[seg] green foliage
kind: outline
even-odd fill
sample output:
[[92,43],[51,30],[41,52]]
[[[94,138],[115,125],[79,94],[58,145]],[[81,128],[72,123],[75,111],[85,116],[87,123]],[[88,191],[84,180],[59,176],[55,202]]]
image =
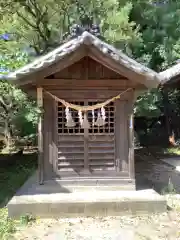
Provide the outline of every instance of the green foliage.
[[[45,2],[41,0],[31,0],[33,1],[21,0],[17,1],[13,0],[11,4],[6,6],[12,9],[10,15],[9,11],[2,17],[1,24],[2,28],[0,34],[4,31],[16,35],[15,41],[11,41],[5,42],[1,41],[0,50],[3,49],[3,45],[5,45],[5,49],[19,49],[20,46],[28,46],[34,49],[36,54],[40,55],[48,51],[63,42],[69,32],[72,23],[80,23],[84,15],[87,15],[93,18],[94,22],[99,23],[102,27],[103,34],[110,42],[123,47],[129,45],[127,44],[140,41],[140,35],[136,27],[135,23],[129,20],[129,16],[132,8],[132,4],[123,2],[120,4],[118,0],[84,0],[75,1],[71,0],[62,1],[52,0],[46,0]],[[12,26],[12,22],[15,24]]]
[[149,91],[148,91],[142,95],[138,97],[138,98],[135,105],[134,110],[135,116],[146,116],[147,118],[151,118],[160,116],[162,112],[160,108],[159,104],[162,100],[162,97],[160,92],[158,89],[154,89]]
[[[19,137],[27,136],[27,134],[31,134],[36,131],[35,130],[38,118],[38,109],[36,106],[35,102],[30,101],[24,93],[13,85],[5,81],[1,80],[0,83],[0,106],[1,108],[0,121],[3,125],[4,123],[4,131],[6,147],[7,149],[11,149],[17,141],[18,141]],[[27,131],[28,124],[31,130],[32,131]]]
[[180,32],[179,26],[180,22],[179,16],[180,8],[180,1],[152,1],[136,0],[132,0],[133,8],[131,14],[131,20],[135,22],[140,26],[140,31],[142,34],[142,43],[140,48],[136,49],[135,52],[136,56],[150,67],[158,71],[167,68],[167,66],[172,65],[177,59],[179,54],[180,44],[179,46]]
[[162,194],[176,194],[176,189],[175,189],[171,179],[170,177],[167,185],[168,186],[165,186],[162,190]]
[[7,209],[3,208],[5,209],[0,209],[0,239],[3,240],[7,240],[11,239],[12,235],[16,230],[15,223],[12,219],[8,218],[7,211]]
[[[30,58],[28,55],[41,55],[56,47],[66,39],[69,33],[72,23],[77,23],[81,24],[82,18],[86,15],[93,18],[93,21],[101,25],[102,34],[109,43],[114,45],[122,50],[130,56],[153,69],[157,71],[161,71],[176,62],[180,57],[180,20],[179,16],[180,10],[180,2],[172,0],[170,1],[161,1],[129,0],[131,1],[117,0],[56,0],[33,0],[29,1],[25,0],[2,0],[0,4],[0,25],[1,23],[0,35],[4,33],[10,33],[12,37],[10,41],[5,41],[0,38],[0,52],[4,55],[0,59],[0,66],[5,69],[12,70],[16,69],[28,62]],[[156,91],[152,90],[138,98],[135,107],[135,112],[136,116],[146,116],[150,117],[157,116],[164,114],[164,101],[160,91]],[[17,124],[17,128],[20,129],[18,125],[22,122],[21,135],[25,135],[31,133],[35,133],[35,124],[29,126],[30,122],[37,122],[37,116],[30,104],[24,110],[24,112],[18,111]],[[179,115],[179,93],[173,91],[168,94],[173,109],[175,109],[175,113]],[[22,54],[25,48],[29,53]]]
[[[180,31],[179,27],[180,21],[179,17],[180,9],[180,1],[155,1],[135,0],[131,0],[132,6],[132,10],[130,16],[130,20],[134,22],[139,26],[139,30],[141,34],[142,41],[137,45],[132,47],[132,53],[135,58],[147,66],[157,71],[161,71],[174,64],[180,57]],[[172,90],[167,94],[169,99],[168,103],[161,95],[161,91],[157,92],[152,91],[145,94],[139,98],[137,102],[135,111],[138,116],[140,115],[142,116],[165,115],[165,107],[171,108],[170,112],[175,111],[175,115],[179,116],[179,92]]]
[[129,19],[130,13],[132,9],[132,4],[128,2],[125,6],[119,7],[118,1],[117,1],[111,11],[108,11],[105,18],[102,23],[103,34],[106,39],[107,40],[112,44],[113,44],[117,47],[121,48],[123,50],[127,51],[127,47],[131,45],[135,45],[140,42],[141,42],[141,34],[140,34],[136,25],[135,22],[129,21]]
[[[0,195],[0,206],[5,205],[15,193],[24,183],[32,174],[35,170],[37,166],[37,162],[35,156],[36,155],[32,155],[26,154],[27,155],[17,156],[18,159],[14,160],[14,164],[12,164],[9,166],[0,168],[0,190],[1,188]],[[8,215],[7,208],[0,208],[0,239],[2,240],[6,240],[13,239],[12,236],[13,234],[16,230],[16,228],[19,223],[19,221],[15,221],[9,218]],[[35,220],[31,216],[25,217],[28,221],[28,223]],[[20,223],[22,223],[21,220],[20,218]],[[1,159],[1,154],[0,157]]]
[[169,148],[165,149],[164,153],[172,155],[175,155],[180,156],[180,148],[178,147],[172,147],[174,148]]
[[26,215],[21,216],[20,219],[20,223],[23,225],[28,225],[28,224],[36,221],[36,218],[31,215],[26,214]]

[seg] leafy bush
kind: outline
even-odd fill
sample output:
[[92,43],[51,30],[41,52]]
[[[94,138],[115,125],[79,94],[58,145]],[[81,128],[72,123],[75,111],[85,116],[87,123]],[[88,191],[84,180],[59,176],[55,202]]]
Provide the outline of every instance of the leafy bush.
[[0,210],[0,239],[3,240],[7,240],[11,239],[12,235],[16,230],[16,226],[15,221],[9,218],[7,213],[7,209],[5,208],[1,209]]
[[4,80],[1,80],[0,83],[0,109],[1,107],[0,122],[5,124],[4,125],[4,132],[5,146],[7,149],[11,149],[19,139],[33,134],[35,135],[37,122],[38,120],[38,115],[40,112],[37,107],[35,102],[34,101],[30,101],[26,95],[19,89]]

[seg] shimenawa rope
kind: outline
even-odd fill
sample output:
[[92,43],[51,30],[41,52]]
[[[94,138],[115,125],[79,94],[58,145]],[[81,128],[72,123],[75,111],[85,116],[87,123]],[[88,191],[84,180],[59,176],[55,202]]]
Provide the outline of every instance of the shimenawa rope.
[[129,88],[126,90],[114,97],[105,101],[105,102],[94,104],[96,105],[88,106],[81,106],[66,102],[65,100],[61,99],[56,96],[45,90],[44,91],[56,101],[59,102],[61,102],[65,107],[70,108],[75,110],[84,112],[91,111],[101,108],[107,105],[111,102],[116,101],[114,100],[120,99],[120,97],[128,91],[132,90],[132,88]]

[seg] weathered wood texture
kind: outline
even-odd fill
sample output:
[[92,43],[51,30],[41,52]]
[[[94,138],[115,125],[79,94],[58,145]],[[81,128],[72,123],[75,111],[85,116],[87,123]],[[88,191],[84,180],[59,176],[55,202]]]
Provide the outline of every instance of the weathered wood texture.
[[[46,129],[43,129],[43,116],[41,115],[39,116],[38,129],[38,158],[39,174],[39,184],[43,184],[44,177],[43,176],[44,172],[43,165],[44,161],[43,160],[43,131]],[[43,89],[41,88],[37,88],[37,103],[39,108],[42,109],[43,105]]]
[[133,179],[135,178],[135,174],[134,159],[134,115],[133,111],[134,107],[134,103],[137,97],[134,91],[128,101],[126,113],[127,114],[128,138],[128,152],[129,170],[130,178]]
[[67,89],[71,88],[72,89],[85,89],[89,88],[108,89],[114,89],[118,87],[120,89],[124,89],[130,87],[134,87],[138,84],[134,82],[129,80],[121,75],[106,67],[92,59],[88,57],[84,57],[79,61],[57,73],[53,74],[50,75],[45,78],[46,80],[42,79],[42,80],[38,79],[38,84],[51,89],[56,89],[60,88]]
[[[115,130],[114,121],[114,104],[110,104],[110,105],[106,107],[106,114],[107,122],[105,126],[101,127],[93,126],[92,123],[92,115],[90,112],[88,115],[88,120],[91,125],[91,129],[82,129],[79,124],[78,116],[76,112],[72,112],[73,118],[77,125],[71,129],[66,128],[65,123],[65,108],[59,103],[58,112],[58,156],[57,160],[58,170],[59,175],[61,171],[72,171],[79,172],[81,175],[89,172],[94,173],[103,170],[115,170],[114,151],[115,151],[114,138],[114,128]],[[75,102],[73,103],[84,105],[93,104],[96,102],[91,102],[87,101]],[[96,120],[97,118],[98,111],[95,111]]]
[[[131,157],[129,157],[129,148],[131,143],[129,140],[129,113],[127,110],[130,101],[132,103],[133,89],[124,94],[120,99],[111,104],[106,107],[106,125],[100,128],[91,126],[89,130],[85,130],[80,128],[77,112],[73,112],[73,118],[76,122],[76,126],[72,129],[68,129],[65,125],[66,121],[65,116],[65,107],[57,103],[46,94],[44,94],[45,114],[44,136],[45,140],[44,147],[45,159],[45,178],[50,179],[53,177],[67,178],[72,178],[76,176],[83,177],[110,177],[129,178],[133,179],[133,174],[130,173],[133,165],[129,163],[133,161],[131,152]],[[44,80],[39,80],[38,84],[48,91],[60,98],[64,99],[75,104],[88,105],[94,104],[115,96],[130,87],[134,89],[135,85],[131,81],[92,59],[85,57],[78,62],[56,73],[48,75]],[[92,125],[92,114],[88,112],[88,119]],[[98,111],[95,114],[97,120]]]
[[130,113],[129,122],[129,145],[128,143],[129,147],[129,158],[128,156],[129,162],[129,168],[130,178],[133,179],[135,178],[135,175],[134,170],[135,172],[134,165],[134,117],[133,112],[131,115]]
[[52,107],[54,103],[53,99],[49,98],[45,97],[47,98],[44,98],[44,130],[43,134],[44,140],[44,178],[47,179],[51,179],[53,175],[53,158],[54,160],[53,153],[53,128],[54,126],[53,121],[53,117],[54,111],[53,107]]
[[112,79],[127,79],[121,75],[104,66],[91,58],[87,57],[84,57],[79,61],[66,68],[61,71],[47,77],[45,78],[57,79],[61,78],[62,79],[81,79],[86,80],[90,79],[94,80],[107,79],[107,78]]
[[[37,96],[33,92],[36,86],[40,86],[48,90],[59,92],[59,95],[62,97],[63,91],[67,91],[71,90],[75,91],[79,91],[79,96],[85,92],[83,91],[89,92],[89,90],[95,90],[96,94],[105,92],[104,90],[112,91],[117,90],[117,94],[122,91],[128,88],[139,89],[144,89],[143,85],[135,81],[130,80],[117,73],[111,69],[102,65],[102,64],[88,57],[85,57],[68,67],[58,71],[51,74],[51,71],[46,69],[46,74],[42,76],[37,77],[38,73],[35,77],[36,81],[28,85],[27,82],[24,87],[24,91],[29,92],[27,93],[35,98]],[[101,95],[100,98],[104,98]],[[115,92],[111,95],[116,94]]]
[[115,134],[116,144],[116,157],[115,162],[116,160],[117,171],[123,171],[127,170],[125,166],[126,161],[127,159],[125,153],[125,147],[126,141],[124,138],[124,125],[125,121],[124,116],[125,102],[123,101],[116,101],[116,130]]

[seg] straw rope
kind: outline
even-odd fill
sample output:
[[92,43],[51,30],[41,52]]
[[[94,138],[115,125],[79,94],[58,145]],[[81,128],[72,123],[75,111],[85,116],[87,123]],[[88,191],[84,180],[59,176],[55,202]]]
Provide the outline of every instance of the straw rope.
[[121,95],[125,94],[128,91],[132,90],[132,88],[128,88],[128,89],[124,91],[118,95],[112,98],[105,101],[105,102],[94,104],[96,105],[88,106],[81,106],[69,103],[64,100],[57,97],[49,92],[45,90],[44,91],[56,101],[59,102],[61,102],[64,106],[75,110],[84,112],[91,111],[101,108],[107,105],[111,102],[113,102],[118,99],[120,99]]

